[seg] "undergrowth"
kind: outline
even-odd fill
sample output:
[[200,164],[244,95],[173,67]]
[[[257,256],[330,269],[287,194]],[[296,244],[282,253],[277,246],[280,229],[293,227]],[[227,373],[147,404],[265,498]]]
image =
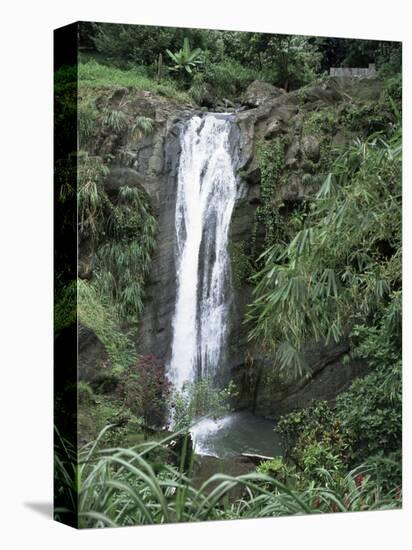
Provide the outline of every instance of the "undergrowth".
[[[254,518],[398,508],[400,504],[400,494],[395,493],[383,494],[373,481],[364,467],[357,468],[346,475],[338,486],[333,482],[333,475],[323,468],[323,484],[309,483],[305,489],[296,490],[281,482],[269,473],[255,472],[238,476],[215,474],[196,489],[191,480],[193,461],[189,456],[188,435],[183,432],[172,434],[159,442],[147,442],[128,449],[122,448],[99,449],[99,440],[110,427],[105,427],[98,439],[84,446],[77,457],[69,445],[56,434],[55,469],[58,489],[55,516],[57,520],[75,523],[79,528],[113,527],[118,526],[227,519]],[[170,457],[170,443],[183,440],[182,450],[178,458],[170,463],[155,463],[149,458],[152,452],[161,449]],[[241,498],[232,497],[234,488],[240,489]]]

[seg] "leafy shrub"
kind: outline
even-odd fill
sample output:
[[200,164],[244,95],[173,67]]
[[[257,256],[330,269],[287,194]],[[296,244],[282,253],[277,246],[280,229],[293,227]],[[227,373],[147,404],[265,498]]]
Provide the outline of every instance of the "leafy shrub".
[[254,272],[252,261],[246,251],[246,244],[243,240],[242,242],[231,242],[229,246],[231,261],[231,267],[233,284],[234,288],[240,289],[245,283],[247,283]]
[[136,352],[132,341],[128,334],[122,331],[115,313],[105,298],[99,291],[94,284],[82,280],[78,280],[77,285],[77,313],[80,322],[94,331],[96,335],[105,347],[111,361],[114,372],[120,372],[136,360]]
[[330,107],[319,110],[315,110],[305,114],[302,131],[303,135],[315,136],[319,138],[325,135],[329,137],[333,135],[336,131],[340,129],[338,113],[336,107]]
[[127,127],[127,115],[121,110],[114,109],[112,110],[107,110],[103,119],[104,125],[108,127],[112,130],[116,132],[120,132]]
[[256,80],[262,77],[261,73],[253,68],[246,67],[235,61],[231,60],[226,60],[219,63],[206,62],[201,73],[204,81],[210,85],[215,95],[220,98],[234,98],[242,93],[252,81]]
[[340,112],[339,122],[349,130],[356,133],[359,136],[364,136],[379,132],[385,131],[390,123],[393,122],[393,117],[389,110],[385,109],[383,105],[377,102],[373,102],[362,105],[349,104]]
[[[312,484],[302,490],[295,490],[271,476],[263,473],[254,473],[238,476],[215,474],[204,482],[200,488],[195,488],[189,476],[180,468],[164,463],[153,464],[149,458],[150,452],[157,448],[164,448],[167,453],[167,444],[178,436],[174,434],[159,442],[150,442],[131,448],[100,449],[99,444],[110,427],[106,427],[96,440],[80,449],[77,465],[75,454],[70,445],[57,434],[55,440],[55,460],[56,498],[55,519],[68,522],[81,528],[110,527],[141,524],[157,524],[225,519],[288,516],[296,514],[324,513],[398,508],[401,503],[401,492],[383,493],[377,485],[360,469],[350,472],[339,484],[334,486],[332,476],[324,469],[325,484],[317,487]],[[243,496],[237,499],[229,499],[230,492],[237,487]]]
[[143,116],[138,116],[134,121],[131,127],[130,131],[132,135],[138,139],[141,139],[141,137],[149,135],[153,131],[154,127],[154,122],[152,118]]
[[[281,417],[275,429],[276,433],[280,434],[282,448],[286,458],[297,464],[301,470],[308,470],[311,465],[313,469],[323,466],[328,467],[321,463],[322,457],[333,463],[337,462],[332,457],[338,456],[343,463],[349,464],[352,456],[352,440],[351,435],[330,407],[326,401],[319,401],[303,409],[299,409]],[[315,448],[319,445],[319,451]],[[328,465],[333,468],[333,464]]]
[[79,146],[81,150],[86,147],[88,141],[96,132],[99,126],[99,113],[93,101],[89,100],[79,101],[78,106],[78,122],[79,142]]
[[383,94],[383,102],[386,108],[392,115],[395,120],[399,120],[402,112],[402,76],[401,71],[394,76],[385,81],[385,84]]
[[378,454],[368,457],[365,462],[365,466],[372,474],[378,486],[382,487],[385,491],[390,492],[395,490],[398,496],[401,490],[402,480],[402,449],[397,449],[397,450],[386,455],[381,450]]
[[[384,384],[388,373],[379,369],[362,379],[355,380],[349,390],[342,395],[338,397],[336,406],[337,414],[343,421],[346,427],[351,431],[358,442],[356,457],[358,462],[362,462],[372,455],[382,452],[386,454],[398,450],[400,445],[402,426],[402,410],[400,397],[392,401]],[[398,369],[398,376],[400,381],[400,369]],[[392,369],[388,365],[387,370]]]
[[327,176],[308,212],[304,226],[289,243],[274,242],[263,254],[264,266],[254,277],[257,282],[254,301],[249,307],[247,317],[251,327],[249,338],[265,344],[274,354],[274,365],[277,370],[297,377],[308,373],[302,352],[302,345],[309,340],[328,343],[341,341],[355,324],[376,325],[387,300],[393,298],[400,285],[401,217],[401,159],[400,136],[399,132],[387,141],[375,137],[365,142],[359,140],[345,150],[333,164],[333,173]]
[[284,142],[280,139],[276,139],[271,141],[265,142],[260,141],[257,145],[257,161],[261,174],[261,189],[260,193],[262,204],[260,204],[256,210],[256,223],[264,225],[265,233],[265,245],[274,242],[278,224],[278,211],[275,199],[275,190],[280,184],[280,177],[284,159]]
[[95,240],[97,239],[101,230],[101,225],[103,214],[103,210],[106,203],[106,196],[103,189],[103,182],[108,173],[108,169],[104,164],[101,158],[97,156],[92,156],[85,152],[81,152],[78,156],[78,205],[79,231],[89,237]]
[[145,280],[150,268],[152,255],[155,245],[155,238],[157,227],[156,221],[150,210],[150,205],[146,194],[141,190],[125,186],[119,189],[117,204],[110,203],[105,221],[105,230],[102,241],[97,250],[95,260],[95,282],[103,294],[112,305],[120,319],[135,327],[137,326],[139,316],[143,309],[144,286]]
[[[356,379],[348,390],[338,397],[334,410],[324,402],[282,416],[275,430],[280,436],[286,459],[292,461],[300,473],[299,486],[304,487],[311,479],[324,484],[322,469],[326,469],[337,484],[342,479],[348,469],[364,463],[373,482],[389,491],[401,487],[401,437],[402,425],[400,347],[397,352],[398,357],[394,356],[393,344],[388,346],[388,339],[377,335],[375,331],[368,329],[363,334],[364,339],[356,352],[362,358],[367,352],[373,371],[363,378]],[[396,358],[395,363],[386,361]]]
[[137,362],[128,367],[123,377],[123,391],[125,398],[125,403],[136,416],[142,416],[145,426],[154,425],[160,425],[165,421],[166,405],[170,391],[170,384],[165,375],[165,368],[154,355],[149,355],[140,357]]
[[275,478],[282,483],[290,485],[297,479],[297,475],[296,470],[293,466],[289,464],[281,457],[276,457],[270,460],[263,461],[255,470],[259,473],[264,474]]
[[202,105],[208,98],[211,92],[210,86],[205,80],[205,76],[199,72],[194,74],[192,80],[191,85],[189,89],[189,93],[193,99],[197,104]]
[[183,43],[183,47],[176,52],[172,52],[168,49],[165,51],[174,64],[170,69],[171,71],[175,71],[183,81],[189,76],[192,76],[194,69],[203,63],[203,54],[200,48],[191,49],[190,46],[188,37],[185,37]]

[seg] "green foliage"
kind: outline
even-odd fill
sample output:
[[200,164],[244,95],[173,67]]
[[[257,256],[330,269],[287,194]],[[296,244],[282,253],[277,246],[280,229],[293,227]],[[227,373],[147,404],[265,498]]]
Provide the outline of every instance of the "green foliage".
[[389,141],[379,138],[356,142],[342,153],[334,163],[333,174],[328,174],[311,207],[304,226],[286,246],[271,245],[262,256],[265,265],[256,276],[255,302],[249,307],[250,339],[258,339],[274,352],[276,364],[279,369],[295,376],[301,376],[307,369],[301,353],[303,343],[311,339],[315,341],[339,342],[354,324],[371,323],[378,319],[385,303],[393,298],[400,284],[401,208],[401,158],[400,137],[399,133],[392,136]]
[[[337,487],[328,471],[324,470],[325,484],[320,486],[310,485],[304,490],[297,491],[278,481],[275,477],[262,473],[252,473],[235,477],[216,473],[196,489],[190,480],[190,467],[188,475],[180,468],[164,463],[153,464],[147,456],[157,448],[164,448],[166,452],[168,442],[178,436],[173,434],[160,442],[151,442],[128,449],[123,448],[99,449],[99,445],[109,426],[99,436],[97,440],[81,448],[77,465],[74,450],[56,434],[55,469],[59,505],[55,510],[55,519],[78,524],[82,528],[199,521],[224,519],[268,517],[315,513],[323,513],[396,508],[400,506],[400,492],[384,493],[371,481],[370,477],[359,470],[350,472]],[[231,499],[227,496],[236,486],[242,491],[241,499]]]
[[387,454],[385,455],[381,450],[375,455],[368,457],[365,462],[365,467],[372,472],[378,486],[382,487],[384,491],[389,492],[395,489],[397,494],[399,495],[401,491],[402,479],[402,449],[398,448],[396,451]]
[[[363,342],[356,350],[361,357],[368,347],[375,344],[375,364],[371,359],[372,372],[363,378],[356,379],[348,390],[338,396],[335,408],[331,408],[326,402],[319,402],[304,409],[298,410],[281,417],[275,430],[280,435],[285,458],[296,466],[299,473],[298,486],[303,487],[312,480],[324,483],[322,469],[327,469],[336,485],[340,483],[348,470],[363,462],[373,481],[386,491],[395,491],[401,484],[401,448],[402,426],[400,351],[398,347],[395,366],[387,362],[394,352],[385,350],[388,340],[384,338],[384,344],[367,337],[368,343]],[[368,354],[368,358],[372,357],[373,353]]]
[[178,48],[186,37],[197,47],[203,47],[208,36],[208,32],[198,29],[188,29],[168,27],[106,23],[95,23],[92,33],[92,39],[101,57],[120,66],[129,63],[148,66],[153,65],[160,53],[169,48],[173,51]]
[[320,55],[307,37],[292,35],[276,35],[264,33],[223,32],[222,35],[226,56],[248,67],[257,67],[264,70],[270,77],[265,79],[276,85],[289,89],[294,89],[314,79],[320,60]]
[[349,104],[342,109],[340,115],[340,123],[352,132],[359,136],[370,135],[374,133],[386,131],[390,127],[394,120],[394,115],[391,111],[391,106],[380,102],[372,102],[359,105],[353,104]]
[[110,202],[102,187],[108,170],[99,157],[91,157],[86,152],[79,156],[78,169],[78,192],[79,226],[80,233],[90,238],[97,243],[93,284],[99,294],[105,301],[104,307],[112,306],[120,321],[121,319],[136,327],[139,315],[143,308],[144,282],[150,268],[157,227],[156,221],[151,213],[148,198],[142,190],[125,186],[120,188],[116,204]]
[[195,421],[205,416],[209,416],[216,419],[228,413],[231,409],[230,402],[238,393],[235,384],[231,381],[228,386],[219,390],[209,378],[205,378],[193,383],[188,383],[179,391],[175,390],[171,396],[170,405],[173,412],[173,423],[175,429],[187,428]]
[[[357,452],[357,458],[362,461],[371,456],[382,452],[386,454],[397,450],[401,441],[402,421],[402,408],[400,398],[393,400],[388,392],[386,383],[387,376],[391,374],[391,367],[387,367],[389,373],[382,370],[371,373],[363,379],[355,380],[350,389],[338,398],[336,407],[337,413],[343,419],[347,427],[361,444]],[[397,385],[400,386],[401,374],[399,364],[396,368]]]
[[315,110],[305,114],[305,116],[303,120],[302,135],[307,136],[314,136],[319,137],[326,134],[330,137],[340,128],[338,113],[336,107],[327,107],[319,110]]
[[401,72],[399,72],[392,77],[385,80],[385,84],[383,94],[383,102],[386,108],[392,115],[395,121],[400,120],[400,116],[402,112],[402,76]]
[[232,281],[234,288],[239,289],[246,283],[248,283],[249,279],[254,273],[254,268],[251,260],[246,250],[246,244],[243,240],[242,242],[231,242],[229,245],[229,249],[231,261]]
[[170,384],[165,375],[165,368],[154,355],[139,357],[138,361],[134,364],[129,366],[122,378],[123,393],[125,398],[125,403],[135,415],[143,418],[143,421],[146,426],[161,425],[165,420],[165,416],[166,412],[165,407],[170,391]]
[[153,132],[155,123],[152,118],[143,116],[137,116],[132,125],[130,130],[133,137],[140,139],[143,137],[148,135]]
[[203,62],[202,52],[200,48],[198,48],[191,50],[189,42],[189,38],[185,37],[183,43],[183,47],[179,50],[173,53],[169,49],[165,49],[167,54],[174,64],[169,70],[174,71],[182,75],[182,73],[186,73],[191,76],[193,72],[193,69],[202,64]]
[[210,106],[211,103],[223,100],[228,100],[236,101],[245,90],[250,83],[255,80],[267,80],[267,76],[265,72],[254,67],[247,67],[233,60],[221,60],[217,62],[211,60],[210,56],[207,56],[204,63],[198,71],[193,76],[189,92],[194,101],[200,105],[204,104]]
[[296,477],[296,471],[294,467],[286,462],[282,457],[275,457],[274,459],[268,460],[263,461],[256,469],[257,472],[263,474],[273,477],[279,481],[284,484],[291,484]]
[[55,335],[59,334],[62,330],[75,324],[77,317],[77,291],[76,284],[73,281],[73,283],[62,287],[56,294],[54,308],[54,329]]
[[311,37],[309,40],[317,49],[321,55],[321,69],[328,71],[330,67],[366,67],[371,63],[375,63],[380,72],[388,66],[390,74],[399,71],[401,66],[401,56],[402,46],[400,42],[339,38]]
[[96,251],[95,278],[96,284],[121,319],[136,327],[139,316],[143,309],[144,283],[151,265],[151,259],[155,244],[155,239],[157,224],[150,211],[150,207],[145,193],[136,188],[124,187],[120,188],[116,205],[110,204],[110,209],[105,221],[105,237]]
[[131,364],[136,361],[136,354],[133,343],[130,337],[122,331],[115,313],[110,305],[95,285],[82,280],[78,280],[77,287],[77,313],[80,322],[92,330],[103,344],[110,358],[114,372],[121,371]]
[[266,74],[255,67],[247,67],[234,60],[226,60],[215,63],[209,61],[204,64],[201,75],[202,81],[207,83],[217,98],[230,98],[234,99],[242,93],[252,81],[260,79],[265,81]]
[[124,130],[127,126],[127,115],[122,110],[112,109],[114,110],[109,110],[105,113],[103,121],[104,125],[116,132],[120,132]]
[[284,160],[284,143],[280,138],[267,142],[260,141],[257,145],[257,161],[261,174],[261,180],[260,184],[261,188],[260,195],[262,203],[256,210],[256,223],[264,225],[265,233],[265,244],[273,243],[276,234],[278,218],[278,211],[275,194],[277,186],[279,186],[281,172]]
[[90,139],[95,133],[98,127],[99,123],[99,113],[93,101],[89,100],[84,101],[78,101],[78,122],[79,144],[80,149],[84,148]]
[[147,69],[140,67],[135,67],[127,69],[121,69],[116,67],[103,65],[93,60],[83,63],[79,63],[78,70],[79,88],[81,92],[92,89],[109,89],[113,88],[114,82],[118,86],[129,87],[149,91],[163,95],[182,103],[191,104],[191,97],[186,93],[179,90],[175,82],[170,79],[163,79],[161,84],[147,74]]
[[[100,23],[81,23],[80,32],[81,43],[89,50],[94,46],[98,51],[92,55],[104,63],[109,63],[119,68],[137,67],[151,77],[157,70],[156,61],[165,50],[180,53],[185,49],[180,47],[186,38],[195,49],[201,49],[206,60],[212,67],[234,64],[240,68],[256,70],[260,72],[261,77],[255,77],[289,89],[295,89],[313,80],[320,74],[335,66],[366,66],[370,63],[376,63],[381,75],[387,77],[401,71],[401,44],[394,42],[313,37],[228,31]],[[82,51],[81,60],[86,59],[86,55]],[[238,70],[231,72],[236,79]],[[173,59],[175,66],[179,66]]]
[[79,102],[78,119],[79,137],[80,147],[87,147],[91,139],[97,135],[99,131],[105,132],[109,129],[116,133],[123,133],[129,126],[131,136],[138,141],[153,132],[155,124],[152,118],[144,116],[137,116],[133,121],[123,108],[122,101],[117,109],[113,109],[107,106],[99,112],[93,101],[87,97]]
[[382,319],[378,326],[371,327],[363,326],[356,326],[353,331],[353,336],[357,344],[353,355],[368,361],[371,371],[366,377],[354,381],[350,389],[337,398],[336,410],[356,439],[361,442],[355,454],[357,461],[363,461],[370,457],[382,455],[387,456],[400,451],[402,432],[402,384],[401,361],[401,296],[398,292],[382,313]]
[[326,401],[319,401],[306,408],[297,410],[281,417],[275,429],[281,439],[281,444],[286,458],[291,459],[296,462],[305,450],[305,444],[312,444],[318,441],[326,442],[327,439],[333,439],[337,440],[346,438],[346,433],[342,438],[340,432],[342,427],[337,420],[335,414],[328,405]]
[[190,88],[189,88],[188,92],[195,102],[199,105],[203,104],[205,100],[207,100],[210,90],[208,85],[205,81],[203,74],[196,72],[193,76]]
[[77,180],[78,189],[77,193],[78,199],[78,220],[80,233],[96,240],[101,230],[101,223],[103,215],[103,210],[107,200],[103,188],[104,180],[108,173],[108,169],[104,164],[101,157],[91,156],[86,152],[81,152],[78,156],[78,182]]

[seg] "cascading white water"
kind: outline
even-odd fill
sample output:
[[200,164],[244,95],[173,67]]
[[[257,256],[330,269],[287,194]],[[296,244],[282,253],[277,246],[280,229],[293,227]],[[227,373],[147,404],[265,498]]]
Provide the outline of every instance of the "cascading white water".
[[176,237],[177,293],[173,323],[173,335],[171,359],[168,368],[168,376],[175,388],[180,389],[185,382],[192,382],[198,373],[199,377],[213,376],[221,360],[227,334],[228,300],[228,283],[230,275],[230,266],[228,252],[228,233],[230,221],[237,194],[237,186],[230,146],[231,120],[226,116],[209,114],[203,118],[195,116],[190,119],[181,139],[181,152],[179,168],[175,224]]

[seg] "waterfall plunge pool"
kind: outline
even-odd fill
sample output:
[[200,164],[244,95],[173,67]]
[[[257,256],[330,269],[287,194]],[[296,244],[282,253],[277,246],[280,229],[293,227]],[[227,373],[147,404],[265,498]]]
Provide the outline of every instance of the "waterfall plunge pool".
[[209,418],[203,418],[192,427],[191,432],[195,454],[225,459],[245,453],[272,457],[281,455],[280,441],[278,436],[273,430],[276,425],[275,421],[254,415],[248,412],[234,412],[216,420]]

